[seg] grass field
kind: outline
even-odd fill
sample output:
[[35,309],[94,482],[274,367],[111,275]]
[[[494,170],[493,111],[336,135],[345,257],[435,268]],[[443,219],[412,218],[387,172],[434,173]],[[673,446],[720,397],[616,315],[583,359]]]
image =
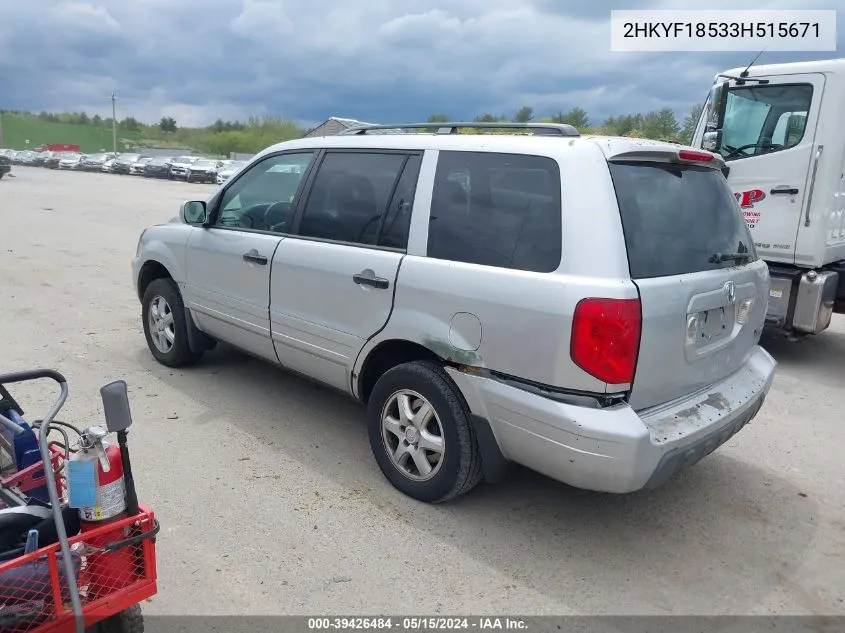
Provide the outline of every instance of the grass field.
[[[101,149],[108,150],[112,149],[112,129],[106,125],[98,126],[90,124],[76,124],[46,121],[33,116],[26,116],[4,113],[2,121],[3,143],[6,147],[17,149],[35,148],[41,145],[55,143],[78,144],[83,152],[95,152]],[[141,137],[140,132],[131,132],[124,130],[118,130],[118,152],[126,148],[126,142],[137,142]]]

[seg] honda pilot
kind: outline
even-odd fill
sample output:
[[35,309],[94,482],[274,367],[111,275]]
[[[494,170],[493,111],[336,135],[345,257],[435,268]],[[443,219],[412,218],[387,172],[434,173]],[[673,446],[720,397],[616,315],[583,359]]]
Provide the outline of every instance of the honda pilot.
[[[143,230],[131,267],[146,341],[155,360],[169,367],[189,366],[220,341],[352,396],[365,404],[370,445],[382,473],[397,489],[418,500],[441,503],[469,491],[481,481],[499,481],[514,462],[579,488],[618,494],[658,487],[729,440],[757,415],[771,386],[777,363],[760,345],[770,280],[723,174],[719,155],[673,144],[639,139],[583,136],[569,125],[441,123],[398,126],[363,126],[335,136],[288,141],[265,149],[207,199],[186,201],[177,220]],[[500,127],[508,134],[487,134],[485,127]]]

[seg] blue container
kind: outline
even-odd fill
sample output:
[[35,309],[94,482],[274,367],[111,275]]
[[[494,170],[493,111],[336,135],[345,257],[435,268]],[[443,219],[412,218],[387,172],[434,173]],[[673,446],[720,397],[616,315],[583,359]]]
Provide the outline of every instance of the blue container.
[[[36,463],[42,462],[36,434],[29,425],[16,410],[10,408],[5,413],[6,417],[23,428],[24,432],[17,435],[4,427],[0,427],[0,431],[11,446],[16,469],[19,471]],[[29,496],[45,502],[49,502],[47,487],[42,486],[27,492]],[[43,471],[35,474],[43,476]]]

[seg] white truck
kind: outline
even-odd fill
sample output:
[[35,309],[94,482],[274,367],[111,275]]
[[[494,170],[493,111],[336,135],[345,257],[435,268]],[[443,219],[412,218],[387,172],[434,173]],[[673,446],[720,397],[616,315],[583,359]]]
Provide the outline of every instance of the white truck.
[[754,66],[732,69],[716,75],[691,144],[720,154],[726,161],[725,175],[749,226],[760,257],[769,265],[771,284],[766,320],[768,326],[794,336],[818,334],[829,327],[833,313],[845,313],[845,59]]

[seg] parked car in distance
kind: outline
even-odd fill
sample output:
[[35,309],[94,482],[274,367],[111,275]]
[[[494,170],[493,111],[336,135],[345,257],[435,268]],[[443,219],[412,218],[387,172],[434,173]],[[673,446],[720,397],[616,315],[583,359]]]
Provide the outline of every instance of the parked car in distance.
[[219,165],[219,161],[210,159],[200,159],[190,164],[188,174],[186,178],[187,182],[197,182],[214,184],[216,182],[217,172]]
[[221,185],[234,175],[239,170],[245,165],[247,164],[247,161],[229,161],[228,165],[221,166],[217,173],[216,184]]
[[144,166],[144,177],[163,178],[170,178],[170,167],[171,163],[174,159],[171,157],[152,157]]
[[50,152],[49,156],[45,158],[44,162],[44,166],[51,169],[58,169],[61,160],[70,156],[74,156],[76,154],[72,152],[64,152],[59,151],[55,152]]
[[145,168],[148,163],[152,158],[150,157],[142,157],[130,165],[129,170],[129,175],[143,175],[145,172]]
[[108,173],[113,173],[113,167],[115,158],[110,158],[104,162],[101,171]]
[[133,164],[143,157],[141,154],[135,153],[123,153],[117,155],[111,169],[113,173],[124,174],[129,174],[131,165]]
[[63,170],[79,170],[81,167],[81,162],[85,157],[85,155],[74,153],[68,153],[59,160],[58,169]]
[[200,157],[186,156],[181,156],[174,159],[170,166],[170,175],[171,179],[176,179],[187,180],[190,172],[190,168],[193,163],[200,159]]
[[99,153],[87,155],[81,162],[81,169],[87,171],[101,171],[105,163],[116,155],[112,152],[108,152],[106,153]]
[[[758,256],[748,228],[723,175],[724,161],[716,154],[667,142],[579,135],[572,126],[547,124],[493,124],[536,134],[349,134],[284,142],[266,149],[207,199],[183,203],[177,220],[142,231],[131,266],[146,340],[153,358],[166,367],[188,366],[219,340],[350,395],[365,404],[370,445],[381,472],[398,490],[420,501],[443,502],[467,492],[483,479],[498,481],[512,461],[576,487],[617,494],[658,487],[723,444],[757,415],[771,387],[777,363],[760,345],[770,284],[768,268]],[[453,131],[476,128],[477,124],[449,124]]]
[[1,179],[12,171],[12,160],[10,156],[10,153],[6,153],[0,150],[0,179]]

